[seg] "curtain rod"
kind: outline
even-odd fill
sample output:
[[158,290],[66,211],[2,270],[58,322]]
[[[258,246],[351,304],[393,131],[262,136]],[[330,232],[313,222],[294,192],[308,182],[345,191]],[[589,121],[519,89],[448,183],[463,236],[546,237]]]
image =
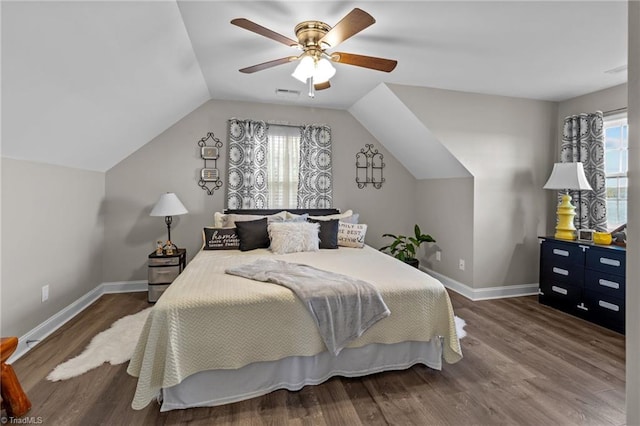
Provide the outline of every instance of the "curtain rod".
[[284,123],[273,121],[267,121],[266,123],[269,125],[280,126],[284,127],[299,128],[303,126],[301,125],[299,125]]
[[616,113],[625,112],[627,111],[627,107],[621,107],[623,108],[619,108],[603,112],[603,115],[611,115]]
[[266,121],[267,125],[278,126],[294,128],[298,128],[298,129],[306,126],[321,127],[331,127],[327,124],[315,124],[317,123],[309,124],[293,124],[283,123],[271,121]]

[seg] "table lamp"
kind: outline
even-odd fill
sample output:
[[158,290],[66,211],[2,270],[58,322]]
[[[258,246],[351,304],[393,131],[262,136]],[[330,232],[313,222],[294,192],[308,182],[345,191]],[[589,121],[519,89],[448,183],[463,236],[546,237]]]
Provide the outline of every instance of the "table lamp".
[[165,216],[165,222],[167,226],[168,237],[167,242],[167,246],[178,248],[171,242],[170,232],[172,220],[172,216],[176,215],[180,215],[188,213],[187,210],[178,198],[175,193],[166,193],[161,195],[159,199],[151,211],[150,216]]
[[566,191],[563,195],[560,203],[557,209],[557,222],[555,238],[566,240],[576,240],[576,229],[574,225],[575,207],[571,203],[571,197],[568,192],[570,190],[593,190],[585,175],[583,165],[580,161],[573,163],[555,163],[551,175],[543,188],[545,189]]

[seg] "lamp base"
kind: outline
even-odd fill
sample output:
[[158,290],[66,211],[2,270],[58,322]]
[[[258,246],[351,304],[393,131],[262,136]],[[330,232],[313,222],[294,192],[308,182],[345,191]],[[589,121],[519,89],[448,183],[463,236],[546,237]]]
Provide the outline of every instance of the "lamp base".
[[565,193],[562,197],[561,202],[558,206],[557,215],[558,220],[554,237],[558,239],[569,240],[576,240],[576,229],[573,222],[576,214],[575,211],[575,207],[571,203],[571,196]]

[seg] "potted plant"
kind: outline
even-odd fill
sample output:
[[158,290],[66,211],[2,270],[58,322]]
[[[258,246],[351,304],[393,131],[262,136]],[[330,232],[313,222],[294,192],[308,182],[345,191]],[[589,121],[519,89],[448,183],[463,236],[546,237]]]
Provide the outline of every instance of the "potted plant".
[[423,234],[417,223],[414,227],[414,236],[397,235],[386,233],[382,236],[393,238],[393,242],[389,245],[385,246],[380,249],[382,251],[388,250],[389,253],[396,258],[417,268],[419,267],[419,261],[415,256],[420,245],[425,242],[437,242],[430,234]]

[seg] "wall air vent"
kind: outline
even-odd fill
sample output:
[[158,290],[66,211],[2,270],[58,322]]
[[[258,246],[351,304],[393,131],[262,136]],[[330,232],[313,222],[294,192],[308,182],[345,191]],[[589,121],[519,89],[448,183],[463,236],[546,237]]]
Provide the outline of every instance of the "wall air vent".
[[291,98],[290,99],[299,97],[301,91],[289,89],[276,89],[275,92],[277,97],[287,98]]

